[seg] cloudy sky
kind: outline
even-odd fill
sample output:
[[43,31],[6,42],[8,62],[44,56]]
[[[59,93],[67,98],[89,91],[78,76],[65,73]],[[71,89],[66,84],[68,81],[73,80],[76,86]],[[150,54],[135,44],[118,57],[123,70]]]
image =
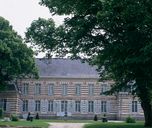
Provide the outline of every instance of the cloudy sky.
[[[0,16],[1,16],[8,20],[13,27],[15,31],[17,31],[19,35],[20,35],[24,38],[25,35],[23,34],[26,32],[26,28],[28,28],[33,20],[37,20],[39,17],[46,18],[52,18],[54,19],[57,25],[61,24],[63,20],[64,17],[58,16],[54,16],[52,17],[50,13],[49,12],[48,8],[41,6],[38,4],[40,0],[0,0]],[[37,57],[42,57],[46,54],[43,53],[39,53]]]
[[[24,36],[24,32],[25,32],[27,27],[29,27],[32,21],[38,19],[38,17],[46,18],[50,18],[52,17],[50,13],[49,12],[48,8],[41,6],[38,4],[40,0],[0,0],[0,16],[4,17],[5,18],[10,21],[10,24],[14,26],[13,27],[23,38]],[[55,20],[56,24],[61,24],[63,20],[63,17],[55,16],[52,18]]]

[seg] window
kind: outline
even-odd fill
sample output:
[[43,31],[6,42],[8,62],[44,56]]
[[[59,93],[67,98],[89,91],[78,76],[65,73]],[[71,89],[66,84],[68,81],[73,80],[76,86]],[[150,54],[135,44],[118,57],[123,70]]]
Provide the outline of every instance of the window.
[[35,94],[38,95],[41,93],[41,84],[37,83],[35,86]]
[[137,108],[138,102],[136,101],[132,101],[132,112],[137,112],[138,111]]
[[94,102],[93,101],[89,101],[88,104],[88,112],[94,112]]
[[80,112],[80,101],[75,101],[75,112]]
[[53,112],[54,108],[53,110],[53,101],[49,101],[48,106],[48,111]]
[[101,95],[105,94],[103,93],[109,90],[109,86],[106,84],[102,84],[101,87]]
[[67,101],[61,101],[61,112],[67,112]]
[[89,84],[89,95],[93,95],[94,93],[94,85],[93,84]]
[[24,100],[23,103],[23,111],[26,112],[28,111],[28,100]]
[[36,100],[35,103],[35,111],[40,111],[40,100]]
[[107,112],[107,101],[101,101],[101,112]]
[[0,106],[5,112],[7,108],[7,99],[1,99],[0,104]]
[[80,84],[76,84],[76,94],[78,97],[81,93],[81,85]]
[[22,91],[23,95],[27,95],[28,94],[29,84],[28,83],[24,83],[23,86],[23,87]]
[[62,95],[65,95],[63,96],[67,95],[67,84],[63,84],[62,87]]
[[48,95],[54,95],[54,84],[50,84],[49,86],[48,84]]

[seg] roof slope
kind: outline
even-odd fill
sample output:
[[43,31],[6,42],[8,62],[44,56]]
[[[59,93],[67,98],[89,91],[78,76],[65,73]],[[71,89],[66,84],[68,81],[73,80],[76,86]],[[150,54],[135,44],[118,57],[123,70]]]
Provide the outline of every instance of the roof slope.
[[54,58],[47,60],[49,59],[38,59],[37,57],[36,62],[37,67],[38,65],[39,75],[41,77],[60,77],[77,78],[98,78],[99,76],[96,70],[95,66],[90,66],[87,62],[83,63],[79,60],[64,59],[58,58]]

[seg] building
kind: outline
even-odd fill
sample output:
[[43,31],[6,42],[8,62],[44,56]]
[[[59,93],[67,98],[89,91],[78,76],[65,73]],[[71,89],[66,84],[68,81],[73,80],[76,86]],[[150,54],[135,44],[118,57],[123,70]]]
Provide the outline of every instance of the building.
[[83,63],[79,60],[75,60],[54,58],[55,59],[36,59],[36,63],[38,67],[40,79],[26,79],[18,80],[17,87],[12,90],[7,91],[9,92],[4,92],[0,94],[1,102],[1,106],[4,110],[6,115],[13,113],[15,113],[21,116],[25,117],[27,114],[29,112],[34,115],[37,113],[44,118],[58,118],[63,117],[66,113],[69,118],[77,119],[93,119],[94,115],[98,115],[100,117],[106,114],[109,119],[124,119],[129,116],[132,116],[139,119],[144,117],[142,109],[140,103],[137,98],[135,98],[127,92],[121,92],[116,95],[104,95],[103,93],[111,88],[113,81],[105,81],[99,82],[99,76],[96,70],[96,67],[90,66],[87,62]]

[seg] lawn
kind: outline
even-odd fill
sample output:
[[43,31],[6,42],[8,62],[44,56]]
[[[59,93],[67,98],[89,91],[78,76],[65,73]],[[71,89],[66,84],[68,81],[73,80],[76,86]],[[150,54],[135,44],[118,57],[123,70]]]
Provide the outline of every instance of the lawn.
[[107,123],[103,123],[97,122],[99,123],[94,123],[85,125],[85,127],[83,128],[144,128],[144,123],[143,122],[131,123],[113,123],[109,122]]
[[0,126],[8,125],[11,126],[24,126],[28,127],[41,128],[48,128],[48,124],[49,126],[48,122],[58,122],[62,123],[60,122],[67,123],[90,123],[84,126],[86,127],[83,128],[144,128],[143,123],[144,122],[131,123],[133,124],[129,123],[131,124],[125,123],[113,123],[109,122],[107,123],[103,123],[99,121],[97,122],[89,120],[65,120],[67,121],[63,120],[33,120],[33,122],[28,121],[24,120],[19,120],[21,121],[12,121],[8,122],[0,121]]
[[19,120],[21,121],[10,121],[8,122],[0,121],[0,126],[6,125],[11,126],[24,126],[28,127],[41,128],[39,127],[44,128],[48,128],[48,126],[49,124],[47,123],[51,121],[47,120],[33,120],[32,122],[24,120]]

